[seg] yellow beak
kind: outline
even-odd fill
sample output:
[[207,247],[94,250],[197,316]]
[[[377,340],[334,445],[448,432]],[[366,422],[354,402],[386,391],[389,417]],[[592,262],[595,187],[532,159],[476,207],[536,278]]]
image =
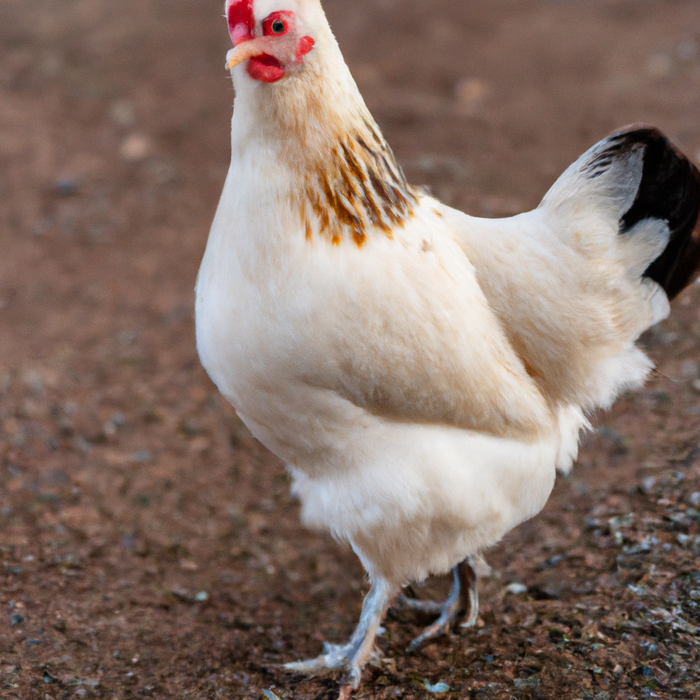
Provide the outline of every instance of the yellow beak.
[[226,67],[229,71],[237,65],[248,59],[266,53],[258,40],[253,39],[240,44],[236,47],[232,49],[227,53]]

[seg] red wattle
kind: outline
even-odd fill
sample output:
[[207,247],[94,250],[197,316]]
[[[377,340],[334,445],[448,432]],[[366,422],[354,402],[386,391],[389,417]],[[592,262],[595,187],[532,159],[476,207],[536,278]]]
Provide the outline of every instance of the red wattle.
[[268,83],[272,83],[276,82],[285,76],[285,72],[278,60],[272,56],[264,54],[249,59],[247,70],[250,76],[256,80]]

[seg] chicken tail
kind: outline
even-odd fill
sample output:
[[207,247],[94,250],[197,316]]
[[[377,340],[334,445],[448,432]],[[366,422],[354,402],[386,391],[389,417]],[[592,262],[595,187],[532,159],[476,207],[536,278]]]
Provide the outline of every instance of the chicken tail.
[[[700,175],[695,165],[655,128],[643,126],[630,126],[602,140],[583,155],[562,175],[545,197],[541,206],[575,224],[569,228],[569,235],[578,237],[573,243],[596,254],[614,247],[614,254],[625,266],[629,274],[653,280],[661,286],[670,301],[696,279],[700,271]],[[578,223],[585,217],[585,231],[611,231],[609,225],[590,227],[591,217],[598,217],[609,224],[611,214],[617,221],[617,240],[592,240],[589,235],[581,242]]]
[[[569,287],[566,310],[539,324],[560,330],[558,337],[551,333],[563,350],[558,357],[553,353],[548,357],[536,348],[529,351],[530,362],[547,381],[560,367],[567,384],[558,379],[547,386],[547,392],[559,400],[562,443],[557,467],[567,474],[575,457],[580,427],[585,426],[584,412],[600,407],[607,408],[622,390],[641,386],[653,364],[635,344],[641,333],[669,315],[669,302],[700,274],[700,175],[697,168],[658,130],[643,126],[630,126],[596,144],[567,169],[548,192],[537,211],[570,255],[558,254],[566,262]],[[547,309],[561,308],[554,300]]]

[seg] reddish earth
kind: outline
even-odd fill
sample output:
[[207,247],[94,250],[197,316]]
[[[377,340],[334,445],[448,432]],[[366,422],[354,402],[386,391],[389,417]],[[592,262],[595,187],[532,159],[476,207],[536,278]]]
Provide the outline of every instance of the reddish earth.
[[[219,396],[198,363],[193,336],[193,284],[228,162],[228,129],[233,93],[222,64],[229,42],[219,0],[3,0],[0,7],[0,537],[1,576],[0,697],[25,700],[63,698],[333,698],[338,689],[335,680],[307,680],[280,671],[278,663],[319,653],[321,640],[343,641],[354,627],[365,585],[362,568],[346,546],[301,528],[282,464],[255,442]],[[571,480],[560,480],[545,512],[512,533],[487,556],[496,574],[483,580],[479,628],[459,631],[408,657],[402,651],[426,620],[407,613],[392,615],[380,643],[385,661],[368,671],[358,698],[700,698],[700,363],[700,290],[694,286],[677,301],[672,318],[643,339],[660,369],[644,390],[623,397],[587,440]],[[690,155],[700,151],[700,5],[694,0],[487,1],[327,0],[328,13],[363,92],[413,182],[427,184],[443,199],[478,215],[505,215],[534,205],[554,179],[580,152],[618,126],[639,121],[657,124]],[[446,580],[416,590],[421,597],[445,594]],[[440,681],[451,688],[440,695],[426,688]]]

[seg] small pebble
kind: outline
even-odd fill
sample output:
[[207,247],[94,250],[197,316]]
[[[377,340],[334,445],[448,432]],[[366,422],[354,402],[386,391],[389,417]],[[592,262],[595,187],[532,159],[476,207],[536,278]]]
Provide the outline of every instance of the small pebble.
[[117,100],[110,106],[110,115],[112,119],[117,125],[125,127],[133,126],[136,120],[136,112],[133,103],[127,100]]
[[700,374],[700,364],[693,360],[686,360],[681,363],[680,371],[682,376],[687,379],[692,379],[697,378]]
[[693,41],[683,41],[678,46],[676,50],[676,54],[679,60],[686,62],[691,62],[697,58],[698,52],[698,45]]
[[109,420],[115,427],[119,427],[124,425],[126,420],[124,415],[120,413],[112,415]]
[[656,478],[652,476],[653,477],[648,477],[643,480],[642,485],[642,490],[645,494],[652,490],[656,482]]
[[138,134],[131,134],[125,138],[120,147],[120,153],[123,159],[129,162],[137,162],[145,159],[151,154],[152,146],[150,139],[146,136]]
[[49,684],[53,684],[56,680],[52,675],[47,672],[49,671],[44,671],[43,675],[43,679],[44,683]]
[[57,180],[52,187],[58,195],[65,197],[71,196],[77,193],[79,188],[79,183],[75,178],[68,177]]
[[459,113],[466,116],[470,116],[476,113],[483,102],[488,92],[488,87],[483,81],[477,78],[467,78],[462,80],[456,85],[455,94]]
[[648,59],[646,68],[648,76],[652,78],[664,78],[669,76],[673,68],[673,63],[670,57],[663,53],[656,53]]
[[434,694],[438,694],[445,693],[450,691],[450,686],[449,686],[443,682],[439,682],[435,684],[432,684],[427,680],[424,681],[424,686],[428,692]]

